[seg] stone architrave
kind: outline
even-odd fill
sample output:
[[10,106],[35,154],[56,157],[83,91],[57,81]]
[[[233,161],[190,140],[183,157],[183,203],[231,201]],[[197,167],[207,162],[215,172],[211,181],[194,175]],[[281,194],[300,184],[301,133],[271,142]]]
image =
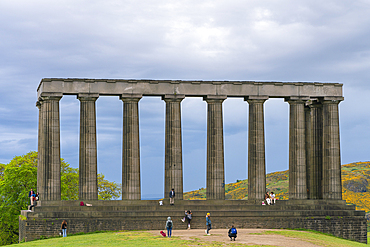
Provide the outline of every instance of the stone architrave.
[[266,191],[266,177],[265,154],[265,147],[264,124],[264,102],[269,98],[266,96],[250,96],[245,98],[249,105],[249,113],[248,136],[248,200],[252,200],[260,202],[264,200],[264,196]]
[[79,200],[97,200],[98,198],[97,164],[97,148],[96,125],[96,110],[95,103],[99,96],[98,94],[79,94],[78,97],[80,101],[80,136],[79,159]]
[[206,200],[225,200],[225,186],[224,163],[224,155],[223,132],[223,124],[222,107],[222,103],[226,98],[226,96],[215,95],[217,96],[208,96],[203,99],[208,103],[207,118],[207,183]]
[[343,97],[325,97],[322,101],[323,107],[323,199],[340,200],[342,199],[341,167],[340,146],[339,119],[339,115],[338,106]]
[[308,189],[309,189],[309,199],[322,199],[322,176],[323,168],[322,163],[323,155],[322,157],[323,151],[322,135],[323,133],[323,120],[322,104],[316,100],[309,105],[310,109],[310,128],[311,132],[310,139],[310,151],[309,155],[310,159],[310,181]]
[[166,95],[161,98],[166,102],[166,117],[165,140],[165,190],[164,192],[165,198],[169,198],[169,193],[173,187],[176,194],[176,199],[183,200],[183,181],[182,158],[182,145],[181,122],[181,102],[185,97],[185,95]]
[[305,110],[304,110],[306,101],[310,98],[306,97],[291,97],[287,100],[290,106],[289,133],[289,199],[307,199],[306,169],[306,150],[305,143],[306,145],[305,122]]
[[122,174],[122,200],[141,200],[140,169],[140,154],[139,131],[139,121],[138,102],[143,96],[139,94],[123,94],[120,98],[123,102],[123,141]]
[[41,97],[38,104],[40,116],[39,117],[39,134],[38,136],[39,140],[38,149],[39,147],[38,160],[37,185],[37,190],[40,196],[40,200],[45,201],[56,201],[61,200],[61,182],[60,171],[61,167],[60,154],[60,131],[59,108],[59,102],[62,97],[62,95],[58,93],[48,93]]

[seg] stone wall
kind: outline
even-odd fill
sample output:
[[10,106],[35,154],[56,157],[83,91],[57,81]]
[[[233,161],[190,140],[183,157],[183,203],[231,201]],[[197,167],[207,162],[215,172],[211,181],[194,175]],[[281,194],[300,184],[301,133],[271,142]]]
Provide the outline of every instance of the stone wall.
[[234,202],[228,205],[226,200],[224,205],[216,203],[212,205],[204,203],[204,205],[193,205],[177,201],[175,206],[158,206],[154,200],[153,205],[146,205],[140,206],[136,205],[120,207],[109,207],[104,211],[102,206],[92,207],[64,206],[65,211],[61,210],[62,207],[40,207],[34,212],[21,212],[27,216],[27,220],[20,220],[20,241],[24,240],[28,241],[40,238],[40,236],[58,236],[63,219],[68,221],[68,235],[82,232],[136,230],[163,230],[168,216],[172,218],[174,225],[174,229],[186,229],[186,225],[179,220],[184,216],[184,209],[191,209],[193,213],[193,219],[191,223],[192,229],[205,229],[205,216],[207,212],[211,212],[213,229],[228,229],[232,224],[239,228],[286,229],[309,229],[331,234],[335,236],[363,243],[367,243],[367,227],[364,211],[356,211],[351,205],[293,205],[283,205],[283,202],[278,202],[282,205],[269,206],[247,205],[244,201],[239,205]]

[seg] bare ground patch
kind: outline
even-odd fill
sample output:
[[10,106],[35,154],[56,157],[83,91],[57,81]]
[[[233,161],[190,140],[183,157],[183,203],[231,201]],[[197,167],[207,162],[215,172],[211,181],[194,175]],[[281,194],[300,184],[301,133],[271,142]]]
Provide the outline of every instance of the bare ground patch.
[[[224,243],[228,245],[237,245],[241,244],[246,245],[274,246],[298,247],[296,246],[312,247],[321,246],[302,240],[296,238],[292,238],[279,235],[264,234],[265,231],[278,231],[280,230],[260,229],[238,229],[238,233],[236,241],[230,241],[228,234],[228,229],[213,229],[210,231],[211,235],[209,236],[205,234],[205,229],[192,229],[190,230],[173,230],[172,235],[180,238],[186,240],[198,240],[202,242],[213,242]],[[160,234],[158,229],[157,231],[148,231],[156,235]]]

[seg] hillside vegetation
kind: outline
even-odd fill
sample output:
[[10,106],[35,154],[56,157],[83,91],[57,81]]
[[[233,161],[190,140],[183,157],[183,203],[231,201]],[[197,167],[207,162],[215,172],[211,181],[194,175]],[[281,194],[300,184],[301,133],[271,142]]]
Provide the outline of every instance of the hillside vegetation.
[[[368,220],[370,220],[370,162],[357,162],[355,163],[347,164],[342,166],[342,191],[343,199],[348,203],[356,205],[356,210],[364,210],[367,214]],[[268,191],[273,191],[278,199],[283,200],[289,199],[289,170],[266,174],[266,186]],[[248,179],[244,180],[238,180],[234,183],[227,184],[225,188],[226,196],[225,194],[226,199],[248,199]],[[184,194],[184,199],[193,200],[201,200],[206,198],[206,188],[202,188],[198,190],[188,192]]]

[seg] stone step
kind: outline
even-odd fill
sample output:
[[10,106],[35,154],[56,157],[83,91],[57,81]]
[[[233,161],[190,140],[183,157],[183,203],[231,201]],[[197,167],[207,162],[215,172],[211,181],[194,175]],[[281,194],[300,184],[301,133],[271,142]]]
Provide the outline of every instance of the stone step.
[[173,206],[167,205],[160,206],[158,205],[144,205],[100,206],[95,206],[95,203],[92,207],[84,206],[37,206],[33,208],[34,212],[50,212],[57,211],[55,212],[74,211],[167,211],[183,211],[187,210],[198,211],[204,211],[202,210],[211,211],[258,211],[262,210],[265,211],[275,211],[298,210],[355,210],[354,205],[298,205],[280,204],[280,202],[276,204],[268,206],[268,205],[263,206],[261,205],[238,205],[234,204],[226,205],[215,205],[211,204],[197,205],[185,205],[177,204]]
[[[95,206],[142,206],[155,206],[159,205],[159,200],[113,200],[109,201],[99,200],[83,200],[84,204],[85,203],[91,204]],[[175,205],[189,205],[193,206],[200,205],[261,205],[262,201],[258,202],[246,200],[175,200]],[[277,200],[278,205],[342,205],[346,205],[346,202],[343,200]],[[46,206],[79,206],[81,201],[82,200],[76,200],[74,201],[39,201],[37,205]],[[169,205],[168,198],[163,201],[164,206]]]
[[[200,210],[192,211],[194,219],[196,217],[204,218],[207,212],[210,212],[212,216],[219,217],[230,217],[237,215],[240,217],[294,217],[327,216],[327,215],[334,216],[360,216],[364,217],[364,211],[344,210],[333,210],[328,209],[329,210],[258,210],[226,210]],[[27,212],[27,218],[86,218],[84,217],[92,218],[111,218],[120,217],[118,218],[133,217],[139,218],[144,217],[164,217],[171,216],[179,218],[184,217],[184,211],[175,210],[171,211],[165,211],[151,210],[147,211],[143,210],[127,211],[94,211],[45,211]]]

